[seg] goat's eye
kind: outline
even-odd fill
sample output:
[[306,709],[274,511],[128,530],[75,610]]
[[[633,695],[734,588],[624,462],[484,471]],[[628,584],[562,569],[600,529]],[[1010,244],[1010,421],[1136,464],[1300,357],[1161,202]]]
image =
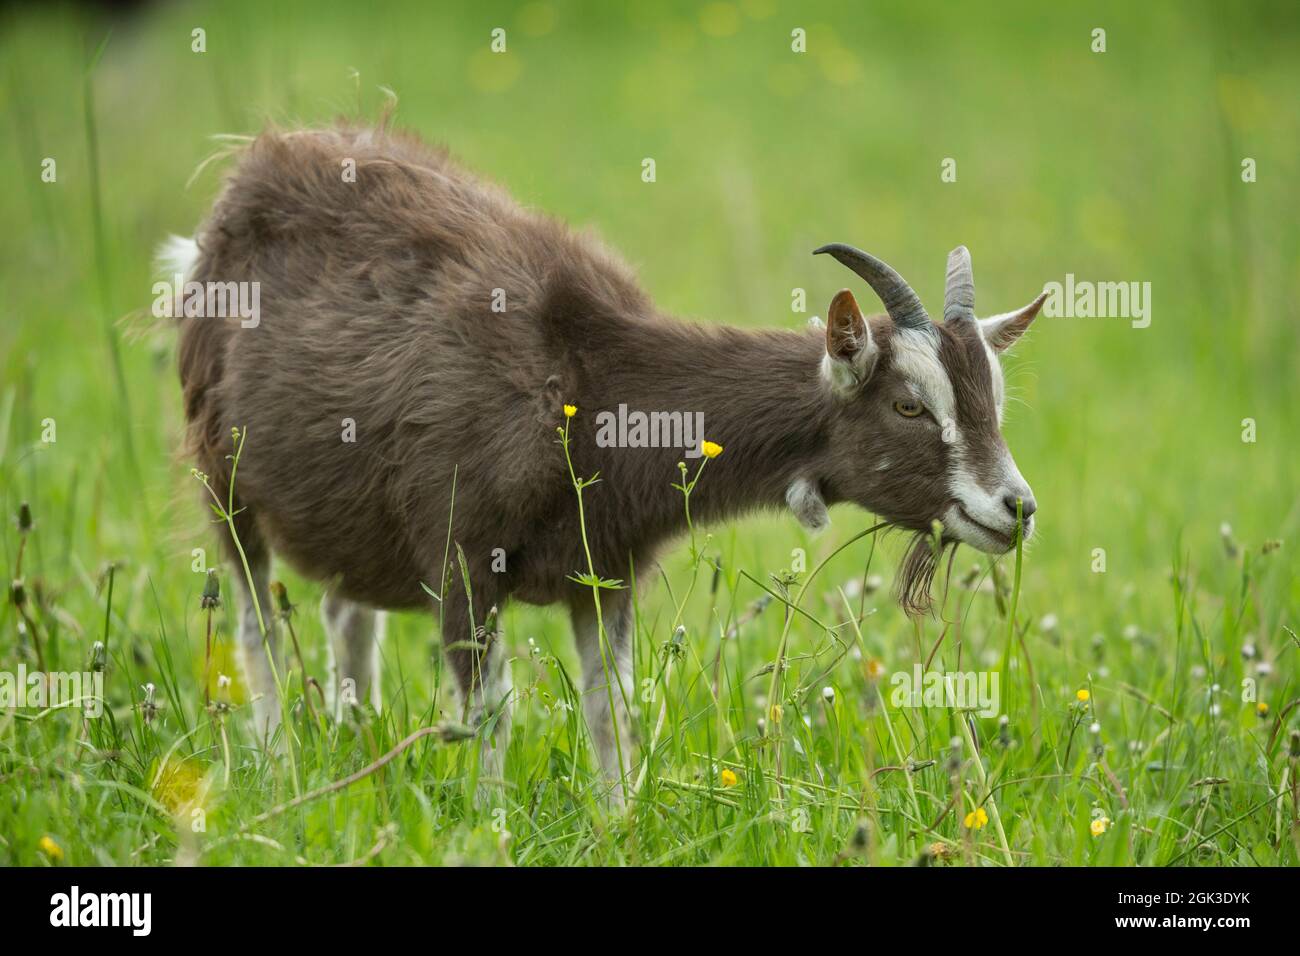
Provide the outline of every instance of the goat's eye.
[[923,406],[917,402],[905,400],[894,401],[894,410],[904,417],[913,418],[921,415],[924,410]]

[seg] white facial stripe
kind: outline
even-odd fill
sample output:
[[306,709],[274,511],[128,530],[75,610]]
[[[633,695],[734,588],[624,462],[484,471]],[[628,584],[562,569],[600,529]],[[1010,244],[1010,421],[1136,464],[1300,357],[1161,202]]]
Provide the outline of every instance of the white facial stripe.
[[[939,356],[939,339],[937,335],[916,330],[898,329],[892,340],[894,367],[898,369],[917,394],[917,399],[927,406],[939,424],[944,441],[949,443],[953,461],[959,464],[965,457],[965,442],[957,423],[955,396],[952,384]],[[958,480],[955,473],[951,480],[955,487]]]
[[986,340],[983,340],[985,349],[990,367],[993,395],[1000,425],[1002,420],[1004,401],[1004,380],[1002,368],[997,354]]
[[897,329],[891,340],[894,367],[919,391],[919,398],[930,410],[941,426],[948,422],[956,423],[955,397],[951,383],[939,357],[939,340],[937,335],[920,330]]
[[[986,491],[976,479],[968,463],[965,445],[959,445],[954,451],[954,464],[950,479],[951,491],[969,515],[987,526],[1002,530],[1008,520],[1007,513],[1001,499],[1003,489],[1025,487],[1025,482],[1010,454],[1003,453],[993,485],[995,492]],[[989,362],[992,388],[999,424],[1001,423],[1004,398],[1004,382],[1000,361],[985,339],[983,343]]]

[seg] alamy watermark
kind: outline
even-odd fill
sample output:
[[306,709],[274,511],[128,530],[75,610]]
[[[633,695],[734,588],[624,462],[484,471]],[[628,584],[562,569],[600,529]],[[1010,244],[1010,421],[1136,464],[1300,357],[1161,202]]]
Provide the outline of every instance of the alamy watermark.
[[628,409],[627,404],[619,404],[616,411],[601,411],[596,416],[596,443],[599,447],[640,448],[683,448],[687,458],[699,458],[702,453],[701,448],[704,437],[704,417],[702,412],[660,411],[647,412]]
[[175,273],[171,282],[161,281],[154,283],[152,290],[155,297],[151,313],[158,318],[239,318],[242,328],[256,328],[260,323],[260,281],[210,281],[206,282],[186,281],[183,274]]
[[152,894],[148,892],[82,892],[79,886],[74,884],[67,893],[56,893],[50,897],[51,912],[49,919],[51,927],[62,928],[91,927],[121,927],[131,929],[134,937],[150,936]]
[[1048,296],[1043,308],[1043,314],[1048,317],[1085,318],[1129,318],[1133,328],[1147,328],[1151,321],[1151,282],[1094,282],[1087,280],[1076,280],[1073,273],[1067,273],[1064,283],[1050,282],[1043,287]]
[[911,672],[899,671],[890,676],[892,688],[890,702],[897,708],[943,708],[975,711],[980,717],[991,718],[1000,714],[1000,684],[999,673],[995,671],[961,672],[923,671],[921,664],[915,663]]
[[0,671],[0,710],[22,708],[43,709],[80,705],[86,718],[99,718],[103,712],[103,675],[101,671],[79,672],[56,672],[28,671],[25,664],[20,663],[16,672]]

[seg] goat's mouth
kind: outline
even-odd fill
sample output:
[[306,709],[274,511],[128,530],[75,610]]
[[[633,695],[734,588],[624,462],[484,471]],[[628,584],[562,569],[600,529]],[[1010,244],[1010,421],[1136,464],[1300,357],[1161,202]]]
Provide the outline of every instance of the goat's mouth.
[[[986,553],[993,554],[1004,554],[1013,549],[1016,541],[1014,526],[1009,532],[991,526],[973,517],[960,502],[956,502],[949,510],[946,528],[956,539]],[[1026,539],[1031,531],[1031,523],[1027,520],[1024,531]]]

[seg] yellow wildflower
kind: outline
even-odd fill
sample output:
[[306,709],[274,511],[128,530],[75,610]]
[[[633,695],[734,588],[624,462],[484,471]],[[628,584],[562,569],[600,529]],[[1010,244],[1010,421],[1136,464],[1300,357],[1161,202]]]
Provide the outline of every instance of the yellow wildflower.
[[982,806],[970,812],[965,816],[964,825],[967,829],[980,829],[987,825],[988,821],[988,815]]
[[1104,834],[1110,825],[1110,821],[1108,817],[1102,816],[1092,820],[1090,827],[1091,834],[1096,838]]
[[723,452],[723,447],[715,442],[704,440],[701,445],[701,451],[706,458],[712,459],[717,457]]
[[39,849],[51,860],[55,862],[61,861],[64,857],[64,853],[61,847],[48,834],[42,836],[38,844]]
[[722,770],[720,776],[720,780],[723,787],[732,787],[736,786],[738,782],[738,778],[735,772],[728,768]]
[[1268,703],[1261,700],[1257,705],[1257,713],[1260,718],[1264,718],[1268,716],[1270,709]]
[[572,418],[576,415],[577,409],[576,405],[568,404],[564,404],[563,409],[566,418]]
[[1076,692],[1076,699],[1081,703],[1087,702],[1090,698],[1090,691],[1084,687]]

